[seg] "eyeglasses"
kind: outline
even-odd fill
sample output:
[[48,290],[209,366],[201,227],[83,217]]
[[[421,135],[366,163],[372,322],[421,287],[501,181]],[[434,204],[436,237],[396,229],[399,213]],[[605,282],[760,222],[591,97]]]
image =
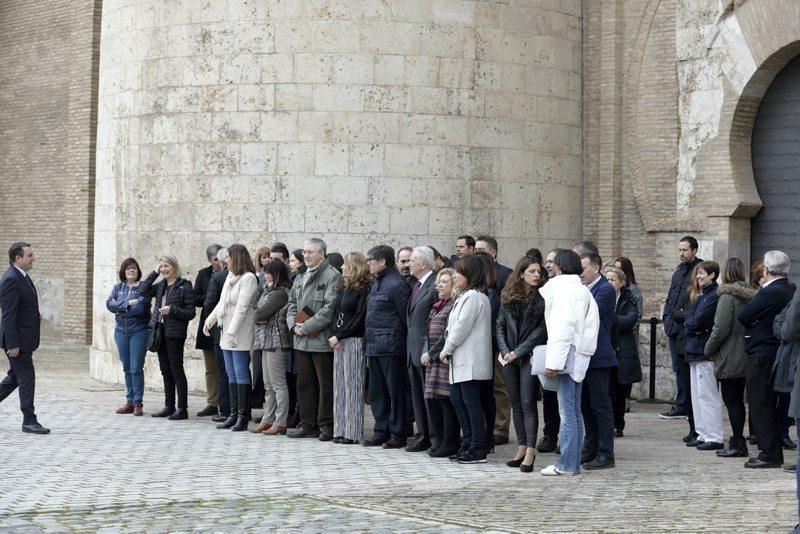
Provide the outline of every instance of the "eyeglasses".
[[367,261],[368,263],[371,262],[376,261],[376,258],[374,257],[367,257]]

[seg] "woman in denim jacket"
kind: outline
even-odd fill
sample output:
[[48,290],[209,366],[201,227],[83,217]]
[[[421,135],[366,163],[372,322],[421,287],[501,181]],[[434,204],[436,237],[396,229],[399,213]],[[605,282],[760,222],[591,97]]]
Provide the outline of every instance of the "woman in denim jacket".
[[140,282],[142,274],[138,262],[133,258],[127,258],[122,262],[119,272],[119,283],[114,286],[106,302],[107,309],[114,314],[116,322],[114,336],[124,372],[126,389],[126,403],[116,410],[117,414],[133,414],[137,416],[143,415],[143,400],[144,380],[143,369],[149,332],[148,324],[150,317],[150,299],[140,295]]

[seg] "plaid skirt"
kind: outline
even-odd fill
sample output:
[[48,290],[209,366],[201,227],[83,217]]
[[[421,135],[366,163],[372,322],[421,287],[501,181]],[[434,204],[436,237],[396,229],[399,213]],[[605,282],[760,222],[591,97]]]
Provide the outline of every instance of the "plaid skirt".
[[427,366],[426,370],[424,390],[424,398],[428,399],[445,398],[449,399],[450,395],[449,368],[449,364],[445,364],[439,361],[436,361]]

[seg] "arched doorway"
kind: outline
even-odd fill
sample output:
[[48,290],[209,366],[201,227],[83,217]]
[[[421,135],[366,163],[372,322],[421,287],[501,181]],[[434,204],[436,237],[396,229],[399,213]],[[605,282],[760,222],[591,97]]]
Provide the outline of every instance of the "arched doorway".
[[755,182],[764,206],[752,220],[751,237],[751,259],[760,259],[767,250],[782,250],[790,256],[794,280],[800,279],[800,205],[800,55],[789,62],[777,75],[762,99],[755,121],[752,138],[752,162]]

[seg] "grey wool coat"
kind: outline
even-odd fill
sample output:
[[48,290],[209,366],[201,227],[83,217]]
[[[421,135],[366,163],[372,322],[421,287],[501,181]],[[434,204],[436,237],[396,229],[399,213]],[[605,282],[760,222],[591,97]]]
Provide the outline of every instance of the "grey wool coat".
[[745,282],[736,282],[721,285],[718,290],[719,297],[712,331],[706,343],[704,350],[705,355],[713,359],[715,363],[715,374],[717,379],[728,379],[745,377],[745,372],[747,355],[745,350],[744,327],[736,318],[739,308],[755,296],[758,292]]

